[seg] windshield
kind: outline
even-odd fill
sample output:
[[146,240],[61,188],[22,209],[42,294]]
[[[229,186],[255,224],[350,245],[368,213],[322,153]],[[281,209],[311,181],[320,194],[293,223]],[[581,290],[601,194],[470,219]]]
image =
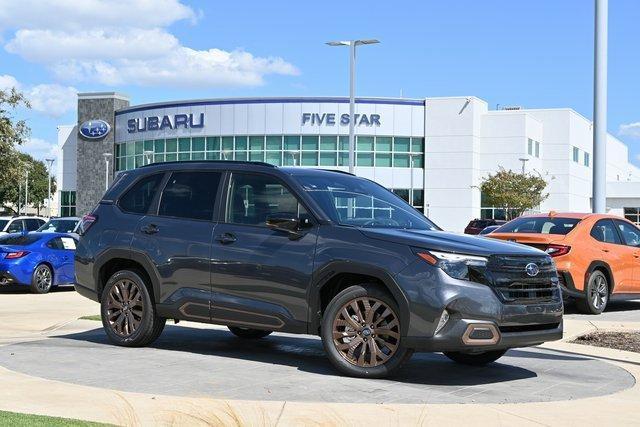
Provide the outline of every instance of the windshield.
[[26,246],[31,244],[37,241],[43,237],[32,234],[12,234],[10,235],[0,236],[0,245],[19,246]]
[[520,217],[502,226],[494,231],[497,233],[526,233],[543,234],[566,235],[571,231],[580,220],[575,218],[545,217]]
[[68,233],[73,231],[78,221],[77,220],[63,219],[52,219],[40,227],[37,231],[40,232],[53,232]]
[[341,225],[375,228],[386,228],[432,230],[439,230],[437,226],[395,194],[369,180],[335,173],[322,176],[295,176],[304,189],[333,221]]

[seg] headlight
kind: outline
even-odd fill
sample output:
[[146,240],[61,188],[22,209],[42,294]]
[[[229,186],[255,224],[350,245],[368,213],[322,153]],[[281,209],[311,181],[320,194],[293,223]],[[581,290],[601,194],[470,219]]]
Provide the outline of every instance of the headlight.
[[432,265],[439,267],[450,276],[457,279],[477,281],[481,283],[484,282],[484,270],[489,260],[485,257],[454,253],[450,253],[435,251],[428,251],[420,250],[415,252],[420,258]]

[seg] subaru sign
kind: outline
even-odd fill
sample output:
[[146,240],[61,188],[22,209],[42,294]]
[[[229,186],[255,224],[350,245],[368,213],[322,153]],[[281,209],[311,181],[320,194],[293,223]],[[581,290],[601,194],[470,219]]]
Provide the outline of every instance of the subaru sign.
[[194,113],[189,114],[176,114],[172,116],[168,115],[161,116],[152,116],[140,118],[129,119],[127,122],[127,129],[128,133],[138,133],[142,132],[184,128],[184,129],[195,128],[203,128],[205,124],[205,113],[199,113],[194,119]]
[[81,124],[79,132],[84,137],[90,139],[97,139],[101,138],[105,136],[110,132],[111,126],[106,121],[102,120],[89,120]]

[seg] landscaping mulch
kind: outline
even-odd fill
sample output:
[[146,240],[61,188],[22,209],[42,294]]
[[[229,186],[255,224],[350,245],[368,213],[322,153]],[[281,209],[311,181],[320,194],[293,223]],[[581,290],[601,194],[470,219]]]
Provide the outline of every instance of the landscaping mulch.
[[628,351],[640,353],[640,331],[622,332],[624,331],[596,331],[579,337],[573,340],[573,343],[596,346]]

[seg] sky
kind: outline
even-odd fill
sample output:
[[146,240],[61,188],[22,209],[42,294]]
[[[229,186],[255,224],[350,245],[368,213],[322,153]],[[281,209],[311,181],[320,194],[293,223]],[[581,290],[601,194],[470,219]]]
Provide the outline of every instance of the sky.
[[[32,130],[31,140],[21,149],[41,159],[56,154],[57,125],[76,123],[76,92],[115,91],[129,95],[132,104],[196,98],[274,96],[335,96],[348,94],[348,49],[326,46],[326,41],[360,38],[378,38],[382,43],[358,49],[356,91],[359,96],[409,97],[476,96],[487,101],[490,107],[519,105],[525,108],[572,108],[588,118],[592,118],[594,0],[458,0],[387,1],[351,2],[325,0],[321,2],[279,1],[99,0],[0,0],[0,88],[17,87],[30,99],[33,109],[16,111],[16,118],[26,118]],[[608,131],[630,146],[630,160],[640,167],[640,54],[640,0],[609,0]]]

